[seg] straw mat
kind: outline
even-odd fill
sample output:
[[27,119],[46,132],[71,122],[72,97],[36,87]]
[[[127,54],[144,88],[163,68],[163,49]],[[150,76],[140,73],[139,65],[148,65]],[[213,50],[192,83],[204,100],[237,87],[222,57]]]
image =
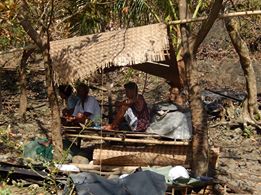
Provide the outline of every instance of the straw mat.
[[189,168],[189,163],[191,159],[191,146],[162,146],[158,145],[152,146],[119,146],[113,145],[115,146],[104,146],[101,150],[98,146],[94,151],[93,158],[94,164],[100,164],[100,161],[104,165],[109,165],[132,166],[152,166],[159,165],[157,166],[178,165],[183,165]]

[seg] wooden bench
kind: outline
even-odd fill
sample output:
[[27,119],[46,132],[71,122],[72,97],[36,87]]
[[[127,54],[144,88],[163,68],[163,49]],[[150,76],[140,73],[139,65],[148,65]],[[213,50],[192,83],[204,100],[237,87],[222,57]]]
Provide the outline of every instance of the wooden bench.
[[185,167],[190,167],[191,155],[191,146],[189,140],[179,140],[167,139],[155,134],[150,134],[137,132],[119,131],[105,131],[100,129],[92,128],[87,128],[83,129],[80,127],[64,127],[64,136],[71,138],[78,139],[77,143],[78,147],[80,147],[82,139],[89,140],[96,140],[98,144],[96,144],[93,155],[93,160],[95,165],[103,164],[104,165],[138,166],[153,166],[182,165]]

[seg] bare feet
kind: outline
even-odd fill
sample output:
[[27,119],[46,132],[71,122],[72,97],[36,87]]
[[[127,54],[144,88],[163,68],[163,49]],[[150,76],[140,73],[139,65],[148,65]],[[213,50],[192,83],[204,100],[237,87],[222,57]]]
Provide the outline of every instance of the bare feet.
[[113,130],[113,126],[111,124],[107,124],[109,125],[102,126],[102,129],[109,131],[112,131]]

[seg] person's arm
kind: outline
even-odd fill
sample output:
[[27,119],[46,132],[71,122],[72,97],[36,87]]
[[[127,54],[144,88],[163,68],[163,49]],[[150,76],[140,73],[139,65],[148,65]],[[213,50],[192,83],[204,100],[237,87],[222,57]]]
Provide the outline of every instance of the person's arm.
[[127,98],[129,99],[122,100],[124,101],[117,103],[119,104],[115,106],[130,106],[134,104],[135,102],[135,105],[138,100],[140,95],[137,95],[135,98],[131,99]]
[[92,113],[88,112],[85,112],[83,113],[85,117],[86,116],[88,119],[90,117]]

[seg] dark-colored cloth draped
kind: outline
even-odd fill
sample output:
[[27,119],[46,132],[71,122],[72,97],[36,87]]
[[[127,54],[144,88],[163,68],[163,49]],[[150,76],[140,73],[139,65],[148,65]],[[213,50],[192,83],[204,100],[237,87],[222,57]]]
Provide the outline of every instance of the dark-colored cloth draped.
[[[71,174],[70,177],[75,185],[76,189],[78,195],[146,195],[144,194],[153,195],[164,195],[167,187],[165,183],[165,179],[164,176],[150,171],[140,171],[142,172],[137,172],[130,175],[122,179],[113,180],[109,180],[98,175],[93,173],[89,173],[85,172],[77,174]],[[70,189],[65,189],[64,194],[65,194]]]

